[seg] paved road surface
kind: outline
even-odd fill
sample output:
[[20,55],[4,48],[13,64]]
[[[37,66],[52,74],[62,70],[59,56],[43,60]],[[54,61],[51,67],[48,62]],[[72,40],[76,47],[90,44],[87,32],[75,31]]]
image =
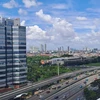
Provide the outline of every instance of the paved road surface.
[[[45,91],[39,94],[39,95],[43,95],[41,96],[46,97],[53,94],[57,91],[59,90],[57,89],[52,89],[50,90],[50,89],[46,89]],[[71,83],[77,80],[74,79],[72,78],[70,79],[56,85],[57,86],[61,86],[61,88],[63,88],[67,86]],[[28,100],[39,100],[39,96],[34,95],[33,97]],[[84,74],[77,76],[77,79],[81,79],[82,77],[86,77],[86,75]],[[47,93],[45,92],[49,90],[50,92],[51,93]],[[68,82],[69,80],[69,84],[66,84],[66,82]],[[90,72],[90,74],[93,74],[93,72]],[[78,85],[78,87],[79,87],[79,86]],[[60,88],[60,90],[61,90],[61,89]]]
[[[77,82],[77,83],[74,84],[60,91],[46,99],[47,100],[67,100],[65,99],[70,97],[74,95],[72,94],[74,94],[83,88],[80,88],[80,86],[85,87],[84,80],[85,82],[87,78],[86,78],[82,80]],[[94,79],[99,77],[97,75],[93,75],[93,76],[88,77],[87,86],[89,84],[94,80],[96,80]],[[64,99],[63,98],[66,94],[66,98]],[[56,98],[56,97],[58,96],[58,98],[57,99],[53,99]]]

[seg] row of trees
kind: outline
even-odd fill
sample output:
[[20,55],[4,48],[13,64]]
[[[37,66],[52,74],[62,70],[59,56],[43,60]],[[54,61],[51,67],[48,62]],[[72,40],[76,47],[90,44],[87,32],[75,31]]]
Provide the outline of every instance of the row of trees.
[[[40,61],[41,63],[41,59],[42,60],[52,59],[50,57],[36,56],[32,57],[27,57],[27,61],[28,71],[27,77],[28,75],[28,80],[35,82],[36,81],[43,80],[43,79],[51,77],[57,75],[57,70],[58,66],[56,65],[50,65],[52,64],[46,65],[41,65]],[[60,72],[61,73],[59,74],[64,73],[76,70],[75,68],[71,68],[69,69],[66,67],[60,66],[60,70],[59,68]],[[100,61],[100,57],[96,57],[98,58],[92,58],[92,61],[91,59],[90,63],[93,62],[99,62]],[[74,62],[69,62],[73,65],[77,64],[75,65],[82,64],[80,61],[76,62],[72,63]],[[86,62],[88,61],[83,60]]]
[[96,99],[100,98],[100,83],[100,79],[98,80],[97,80],[92,83],[91,84],[92,87],[98,86],[99,88],[99,89],[95,90],[90,90],[87,88],[85,88],[84,92],[85,98],[86,96],[86,100],[98,100]]
[[[54,76],[55,76],[59,73],[57,73],[58,69],[57,71],[58,67],[57,65],[41,65],[40,61],[42,60],[51,59],[48,57],[36,56],[34,57],[27,57],[27,63],[28,69],[28,73],[27,77],[28,75],[28,80],[35,82],[41,80]],[[64,66],[60,66],[59,68],[60,72],[60,74],[63,73],[70,72],[74,70],[75,70],[77,69],[62,67]]]
[[84,91],[84,94],[86,98],[86,100],[97,100],[96,93],[95,91],[90,90],[89,91],[87,87]]

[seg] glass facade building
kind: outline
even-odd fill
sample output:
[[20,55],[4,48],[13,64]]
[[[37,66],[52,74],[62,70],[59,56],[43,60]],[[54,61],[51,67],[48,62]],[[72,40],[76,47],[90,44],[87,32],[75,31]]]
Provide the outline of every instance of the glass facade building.
[[20,19],[9,19],[0,17],[0,87],[8,87],[14,85],[18,85],[18,86],[27,82],[27,75],[26,58],[26,27],[24,26],[20,26]]

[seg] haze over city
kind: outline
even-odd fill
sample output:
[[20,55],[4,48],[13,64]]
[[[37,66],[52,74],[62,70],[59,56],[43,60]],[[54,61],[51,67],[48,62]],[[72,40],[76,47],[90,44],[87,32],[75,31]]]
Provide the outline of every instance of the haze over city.
[[99,48],[100,42],[99,35],[100,37],[100,27],[99,29],[100,21],[100,16],[99,18],[100,10],[100,0],[1,0],[0,3],[1,4],[0,9],[0,15],[12,18],[15,18],[20,17],[21,21],[21,25],[26,25],[27,27],[27,49],[31,46],[40,46],[41,43],[47,43],[48,47],[48,49],[55,49],[60,46],[65,46],[65,47],[69,46],[73,48],[81,49],[85,47],[92,48],[94,47]]

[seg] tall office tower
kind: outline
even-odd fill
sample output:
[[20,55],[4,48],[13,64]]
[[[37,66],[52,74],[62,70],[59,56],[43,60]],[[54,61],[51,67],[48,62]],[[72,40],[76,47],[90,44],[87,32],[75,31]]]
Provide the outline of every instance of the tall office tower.
[[62,45],[62,50],[64,53],[64,47]]
[[60,48],[60,53],[61,51],[61,46]]
[[41,52],[44,52],[44,48],[42,43],[41,46]]
[[61,50],[60,49],[62,48],[58,47],[58,56],[60,56],[60,52]]
[[62,45],[62,54],[64,54],[64,47]]
[[44,47],[46,48],[44,48],[45,50],[45,54],[46,52],[47,46],[46,43]]
[[24,26],[20,26],[20,19],[9,19],[0,17],[0,87],[6,87],[15,86],[15,88],[20,88],[18,87],[26,83],[27,81],[27,75],[26,58],[26,27]]
[[68,55],[70,53],[70,49],[68,45]]

